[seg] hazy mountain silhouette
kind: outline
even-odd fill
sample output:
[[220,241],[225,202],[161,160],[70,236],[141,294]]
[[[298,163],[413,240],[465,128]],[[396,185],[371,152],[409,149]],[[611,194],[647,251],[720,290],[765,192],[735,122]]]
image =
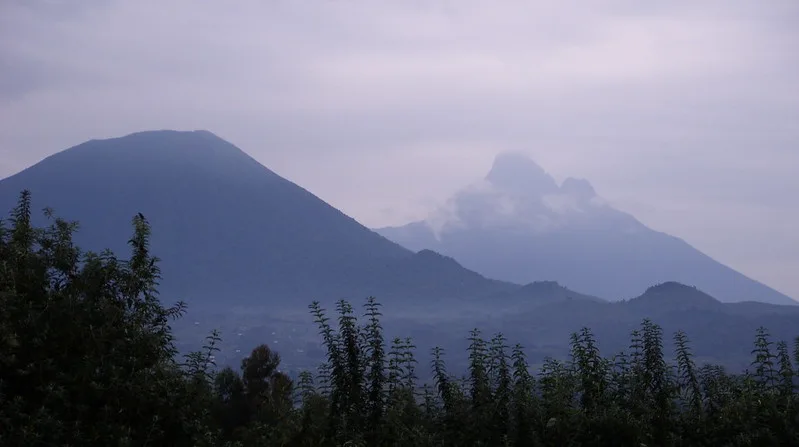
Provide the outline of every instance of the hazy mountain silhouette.
[[380,234],[412,250],[429,249],[451,256],[464,266],[490,277],[518,283],[552,279],[567,287],[588,292],[612,300],[626,299],[654,284],[673,281],[697,286],[726,303],[751,300],[781,304],[797,304],[792,299],[719,263],[678,238],[650,229],[628,214],[612,208],[598,196],[587,180],[568,178],[560,185],[537,164],[524,155],[506,152],[497,157],[490,172],[485,179],[462,190],[424,221],[375,230]]
[[432,303],[452,298],[470,298],[519,287],[490,280],[465,269],[451,259],[429,252],[416,254],[380,236],[298,186],[272,172],[234,146],[209,132],[149,131],[112,139],[89,141],[52,156],[19,173],[0,182],[0,206],[10,211],[23,188],[32,191],[35,208],[52,207],[57,215],[81,223],[76,242],[83,248],[98,251],[109,248],[126,257],[128,250],[124,244],[132,234],[131,219],[137,212],[143,213],[153,226],[152,251],[163,260],[161,294],[169,301],[183,299],[196,307],[227,308],[241,303],[304,309],[311,300],[329,301],[345,297],[357,302],[369,295],[379,296],[384,303]]
[[[544,273],[540,281],[519,285],[488,279],[460,265],[458,258],[426,249],[415,253],[371,231],[298,186],[272,172],[234,146],[208,132],[155,131],[138,133],[115,139],[90,141],[62,152],[0,182],[0,206],[10,211],[22,189],[32,190],[35,208],[52,207],[58,215],[81,222],[77,243],[88,250],[110,248],[125,257],[132,216],[141,211],[153,226],[152,250],[163,259],[162,297],[171,302],[184,298],[195,311],[212,310],[212,318],[201,312],[202,325],[179,323],[181,339],[200,341],[209,329],[220,328],[227,334],[243,334],[227,338],[229,356],[243,340],[271,340],[278,336],[289,361],[318,363],[317,359],[303,359],[308,340],[318,338],[308,315],[296,318],[287,311],[304,313],[310,300],[330,301],[347,297],[356,307],[366,296],[375,295],[386,305],[386,330],[395,336],[412,336],[422,351],[436,344],[460,349],[468,330],[478,326],[487,332],[503,331],[510,340],[529,340],[532,357],[568,355],[568,335],[584,326],[591,327],[609,352],[629,342],[629,334],[646,316],[663,325],[666,334],[681,328],[689,333],[700,356],[727,361],[748,358],[749,341],[757,326],[766,325],[775,336],[792,336],[799,318],[799,306],[780,306],[751,302],[724,304],[697,288],[652,279],[638,290],[647,290],[641,297],[612,304],[585,293],[601,293],[601,287],[576,286]],[[495,233],[484,245],[487,259],[518,241],[532,241],[529,222],[535,222],[539,237],[553,232],[590,238],[621,232],[627,236],[653,234],[633,219],[602,204],[586,181],[570,180],[559,186],[530,160],[509,156],[499,160],[487,182],[464,193],[450,215],[440,214],[431,240],[473,236],[476,240]],[[619,235],[620,249],[611,244],[555,247],[542,260],[570,254],[577,266],[585,256],[594,260],[590,272],[601,273],[609,253],[615,256],[632,247]],[[418,308],[438,304],[440,311],[421,313]]]
[[560,285],[554,281],[538,281],[520,287],[514,290],[503,291],[487,298],[487,301],[493,303],[496,309],[500,309],[504,312],[513,312],[530,310],[542,306],[554,303],[573,301],[577,303],[606,303],[606,301],[600,298],[576,292]]
[[[643,319],[649,319],[663,328],[664,348],[669,355],[674,352],[673,335],[681,330],[686,332],[691,341],[692,350],[700,364],[709,361],[740,371],[749,366],[753,339],[757,329],[766,326],[774,340],[792,340],[799,321],[799,306],[766,304],[753,302],[723,303],[692,286],[669,282],[650,287],[642,294],[632,299],[616,302],[606,302],[588,297],[568,299],[570,292],[553,299],[558,293],[545,293],[540,301],[529,295],[534,304],[527,307],[508,307],[504,312],[487,315],[483,319],[442,322],[426,325],[425,339],[415,339],[417,346],[428,347],[438,345],[445,347],[448,353],[461,353],[468,346],[464,336],[472,327],[478,327],[486,334],[501,332],[510,340],[525,340],[525,347],[532,362],[541,364],[547,356],[568,360],[570,353],[569,336],[587,326],[595,334],[602,352],[611,355],[623,351],[630,355],[631,332],[639,328]],[[532,288],[567,290],[553,282],[542,282]],[[467,359],[462,353],[459,358],[449,360],[461,362],[461,367],[465,367]],[[498,304],[497,308],[507,308]]]
[[696,288],[673,282],[668,282],[648,288],[642,295],[624,303],[627,307],[646,316],[659,313],[688,310],[707,310],[718,311],[724,306],[720,301]]

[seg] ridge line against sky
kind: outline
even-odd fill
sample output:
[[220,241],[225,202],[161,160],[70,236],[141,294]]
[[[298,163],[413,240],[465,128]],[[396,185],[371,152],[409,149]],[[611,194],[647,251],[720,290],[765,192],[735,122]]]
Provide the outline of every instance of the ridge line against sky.
[[458,189],[484,176],[498,151],[524,151],[560,181],[569,176],[587,178],[613,206],[629,212],[654,229],[678,236],[720,261],[791,296],[799,297],[799,134],[799,28],[799,3],[794,0],[693,2],[681,0],[660,4],[622,0],[543,2],[515,0],[498,1],[255,1],[228,2],[87,0],[81,1],[8,0],[0,5],[0,177],[8,176],[55,152],[88,139],[114,137],[145,129],[207,129],[239,146],[269,168],[304,187],[370,227],[401,224],[421,218]]

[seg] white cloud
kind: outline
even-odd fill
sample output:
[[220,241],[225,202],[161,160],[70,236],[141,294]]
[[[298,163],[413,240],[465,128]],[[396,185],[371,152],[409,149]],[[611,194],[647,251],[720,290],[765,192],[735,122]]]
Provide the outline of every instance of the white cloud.
[[582,213],[586,211],[582,206],[586,204],[580,202],[579,198],[572,194],[558,193],[560,194],[549,194],[542,197],[543,204],[551,211],[557,214],[565,215],[572,213]]

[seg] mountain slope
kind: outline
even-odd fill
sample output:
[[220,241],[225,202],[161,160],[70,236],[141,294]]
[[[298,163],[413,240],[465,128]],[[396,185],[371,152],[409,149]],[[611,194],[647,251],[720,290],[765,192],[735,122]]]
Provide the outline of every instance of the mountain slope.
[[719,311],[724,307],[720,301],[696,288],[673,282],[668,282],[648,288],[641,296],[624,302],[624,306],[635,311],[644,317],[653,314],[686,310],[709,311]]
[[554,303],[568,302],[572,301],[579,304],[590,305],[594,303],[607,303],[603,299],[573,291],[553,281],[538,281],[520,287],[514,290],[505,291],[486,298],[480,298],[494,305],[495,310],[503,312],[513,312],[526,311]]
[[674,281],[697,286],[725,302],[758,301],[779,304],[797,304],[792,299],[717,262],[680,239],[648,228],[633,217],[606,204],[586,180],[569,178],[560,185],[540,167],[523,154],[499,154],[487,178],[461,191],[424,221],[375,230],[380,234],[412,250],[429,249],[451,256],[467,267],[490,277],[520,283],[551,279],[572,289],[588,291],[604,298],[615,300],[628,298],[653,284]]
[[487,279],[445,258],[416,254],[374,233],[305,190],[274,173],[231,144],[206,131],[184,132],[154,130],[106,140],[93,140],[58,153],[0,183],[0,206],[10,211],[22,189],[31,190],[35,207],[52,207],[60,217],[79,221],[81,227],[76,240],[84,248],[97,251],[107,248],[126,256],[132,216],[141,211],[153,226],[152,251],[163,260],[161,293],[168,300],[184,299],[195,307],[220,308],[241,304],[304,309],[312,299],[332,300],[346,297],[357,301],[374,294],[387,303],[426,302],[494,293],[516,287]]
[[[631,332],[639,328],[645,317],[663,328],[664,351],[673,356],[674,350],[673,335],[680,330],[685,331],[690,339],[692,350],[700,364],[708,361],[721,364],[738,371],[749,366],[753,339],[758,327],[765,326],[774,340],[793,340],[799,320],[799,306],[784,306],[759,303],[722,303],[697,288],[671,282],[650,287],[641,295],[632,299],[613,303],[578,299],[553,300],[530,309],[487,317],[480,321],[469,321],[455,327],[440,324],[429,337],[452,352],[458,352],[455,348],[463,349],[466,342],[456,337],[466,333],[470,326],[478,327],[485,333],[501,332],[510,340],[524,340],[531,362],[540,363],[548,356],[567,360],[570,352],[569,336],[587,326],[594,333],[602,351],[609,355],[624,351],[630,354]],[[418,345],[424,345],[425,340],[417,340]],[[750,312],[752,307],[759,308],[758,312]]]

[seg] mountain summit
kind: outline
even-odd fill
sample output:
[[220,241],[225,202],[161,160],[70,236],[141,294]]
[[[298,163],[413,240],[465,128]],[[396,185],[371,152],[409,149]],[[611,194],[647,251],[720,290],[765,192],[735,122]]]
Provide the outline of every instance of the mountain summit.
[[717,262],[676,237],[651,230],[632,216],[611,207],[599,196],[587,180],[568,178],[560,185],[543,169],[525,155],[517,153],[505,153],[497,156],[489,174],[482,180],[459,191],[427,219],[400,227],[386,227],[375,231],[412,250],[430,249],[452,257],[468,268],[491,277],[523,284],[550,279],[574,290],[587,291],[610,300],[626,299],[654,284],[676,281],[697,286],[723,302],[760,301],[777,304],[797,304],[792,299]]
[[556,192],[558,187],[554,179],[545,170],[524,154],[513,152],[500,153],[496,158],[493,165],[485,180],[494,186],[523,193],[535,193],[541,194]]
[[152,251],[162,259],[162,296],[171,301],[184,300],[194,307],[216,309],[242,305],[264,305],[272,311],[290,307],[302,311],[311,300],[362,299],[374,294],[386,304],[425,302],[492,294],[515,286],[487,279],[442,256],[418,255],[378,235],[300,187],[269,170],[235,146],[209,132],[148,131],[112,139],[89,141],[54,155],[13,176],[0,181],[0,206],[10,211],[23,188],[31,191],[35,207],[52,207],[59,216],[81,224],[75,241],[83,248],[98,251],[108,248],[125,257],[129,250],[125,243],[132,233],[131,218],[140,211],[152,224]]

